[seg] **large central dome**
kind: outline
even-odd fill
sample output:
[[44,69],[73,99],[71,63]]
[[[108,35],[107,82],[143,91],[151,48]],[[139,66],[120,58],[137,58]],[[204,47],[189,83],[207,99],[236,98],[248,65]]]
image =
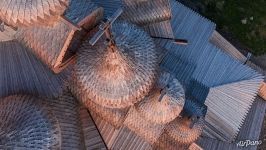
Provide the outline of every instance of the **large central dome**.
[[138,27],[123,21],[118,21],[112,25],[112,31],[114,38],[115,44],[111,44],[103,38],[98,41],[95,46],[90,46],[89,42],[86,42],[81,49],[78,54],[76,69],[77,73],[77,80],[82,82],[80,90],[84,91],[88,98],[81,101],[91,100],[100,105],[111,108],[123,108],[134,104],[146,96],[154,84],[157,71],[158,61],[158,57],[156,52],[155,45],[153,41],[148,34]]

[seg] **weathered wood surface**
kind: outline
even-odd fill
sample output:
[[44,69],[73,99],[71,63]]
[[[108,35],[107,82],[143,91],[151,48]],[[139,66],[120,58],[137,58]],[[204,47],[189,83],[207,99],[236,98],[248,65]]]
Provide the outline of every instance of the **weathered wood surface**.
[[20,44],[16,41],[9,41],[5,42],[0,42],[0,71],[1,69],[0,78],[0,97],[9,96],[7,95],[24,93],[27,94],[38,95],[46,97],[56,97],[62,94],[65,81],[64,82],[65,76],[65,72],[57,75],[54,74],[31,53],[31,51]]
[[226,53],[231,56],[237,60],[242,61],[240,62],[244,62],[246,61],[246,57],[228,41],[219,33],[215,30],[210,38],[210,43],[214,44],[215,45],[218,47]]
[[49,25],[57,21],[60,15],[64,12],[68,5],[69,1],[70,0],[47,0],[37,1],[17,0],[1,0],[0,5],[0,19],[7,23],[15,27],[20,26],[41,25]]
[[165,127],[165,124],[159,124],[151,122],[147,120],[139,113],[135,107],[136,106],[132,106],[129,111],[127,116],[124,122],[124,125],[139,136],[141,137],[146,141],[151,144],[153,144],[158,140],[160,136],[163,132]]
[[153,144],[152,147],[154,150],[178,150],[176,149],[181,150],[186,150],[188,149],[188,145],[186,145],[178,143],[170,137],[169,136],[165,131],[156,142],[156,143]]
[[86,95],[87,98],[81,101],[85,103],[90,100],[97,104],[107,108],[115,108],[117,109],[130,107],[145,97],[153,87],[158,73],[158,67],[159,61],[154,41],[149,36],[149,35],[140,28],[125,21],[116,21],[112,26],[112,32],[115,36],[114,37],[115,45],[111,46],[102,37],[93,47],[87,40],[79,50],[77,54],[77,62],[75,66],[76,77],[79,83],[81,84],[79,89],[82,95]]
[[227,84],[212,88],[211,88],[208,96],[205,103],[208,107],[208,112],[205,118],[208,123],[206,126],[205,132],[212,138],[219,137],[220,140],[230,141],[234,141],[241,127],[244,122],[245,118],[248,113],[251,106],[255,98],[260,84],[262,80],[259,78],[255,78],[253,79],[240,81],[235,83]]
[[170,21],[171,20],[166,20],[168,21],[164,21],[152,24],[147,25],[143,27],[145,31],[149,33],[151,36],[155,37],[170,38],[174,38],[172,27]]
[[88,150],[96,149],[99,150],[105,150],[107,149],[103,140],[96,126],[94,121],[90,115],[88,111],[85,107],[82,106],[79,110],[81,124],[83,131],[85,144],[85,148]]
[[155,23],[166,21],[171,19],[171,12],[169,0],[144,0],[146,1],[140,0],[123,0],[123,5],[124,11],[122,15],[121,14],[121,18],[135,24],[142,26]]
[[111,17],[115,11],[116,11],[123,6],[122,4],[122,0],[92,0],[93,2],[99,6],[104,8],[104,17]]
[[107,108],[97,104],[92,101],[84,94],[83,94],[80,82],[78,82],[76,76],[76,72],[72,72],[72,80],[70,80],[69,89],[70,87],[71,91],[76,98],[88,109],[89,109],[92,114],[96,114],[97,115],[117,128],[119,128],[123,123],[125,119],[126,115],[128,111],[128,108],[122,109],[115,109]]
[[[189,87],[190,80],[196,80],[209,88],[247,80],[253,80],[250,82],[246,83],[240,87],[240,91],[243,90],[248,97],[245,98],[246,105],[243,110],[236,112],[240,118],[244,119],[255,97],[259,85],[263,78],[264,77],[260,75],[255,71],[244,65],[239,61],[235,60],[223,52],[219,48],[208,42],[214,30],[215,26],[205,18],[203,18],[196,13],[190,10],[181,4],[172,1],[172,9],[173,17],[171,21],[175,37],[188,39],[189,43],[188,46],[183,46],[175,45],[170,42],[163,43],[165,48],[171,52],[163,60],[161,66],[165,69],[167,69],[175,73],[177,78],[183,83],[185,87]],[[216,104],[220,108],[224,108],[210,111],[207,112],[207,116],[216,119],[210,120],[212,125],[222,125],[225,123],[221,120],[227,118],[223,115],[236,115],[229,113],[233,110],[237,110],[239,105],[243,103],[244,101],[237,100],[241,102],[231,107],[223,107],[226,105],[222,103],[217,103],[218,98],[212,98],[212,103]],[[221,134],[229,140],[228,138],[234,138],[227,134],[232,134],[232,130],[222,130],[221,133],[216,133],[216,138],[223,139],[218,134]],[[233,93],[227,93],[230,102],[234,102],[244,94],[238,96]],[[227,126],[241,126],[241,121],[232,120],[227,122]],[[209,97],[221,97],[225,95],[220,91],[215,93],[209,93]],[[192,74],[184,74],[183,68],[188,68]],[[232,88],[237,90],[240,86],[232,85]],[[238,131],[235,127],[234,132],[235,137]],[[213,111],[218,111],[215,113],[221,115],[214,115]],[[214,127],[211,132],[216,132]],[[187,66],[197,66],[195,67],[189,67]],[[212,109],[210,105],[208,109]],[[190,62],[188,63],[181,63],[183,62]],[[208,102],[207,106],[211,104]],[[178,67],[183,65],[184,67]]]
[[66,51],[70,43],[73,38],[75,31],[68,25],[62,21],[61,21],[54,26],[49,28],[45,27],[41,27],[35,26],[37,27],[19,28],[19,29],[16,35],[16,39],[23,44],[28,47],[31,48],[32,52],[44,63],[50,67],[52,69],[54,69],[61,51]]
[[212,149],[223,150],[225,149],[230,150],[238,150],[242,149],[251,150],[256,150],[258,146],[250,146],[245,148],[241,147],[238,147],[237,144],[240,141],[244,141],[248,139],[249,140],[254,141],[261,140],[260,138],[259,140],[262,125],[266,108],[266,104],[264,100],[263,100],[259,97],[257,97],[254,102],[246,118],[236,138],[235,142],[231,143],[227,142],[223,142],[219,140],[206,137],[201,137],[196,143],[200,145],[204,150],[214,150]]
[[52,109],[54,114],[58,120],[60,126],[62,137],[61,145],[61,149],[71,150],[74,149],[84,149],[85,146],[83,133],[82,129],[80,116],[79,111],[80,106],[78,102],[76,100],[68,91],[64,91],[64,94],[61,95],[57,98],[52,98],[46,99],[48,106]]
[[[87,33],[89,31],[102,19],[103,13],[103,9],[99,8],[93,3],[89,0],[81,0],[73,1],[71,0],[69,7],[64,14],[63,18],[59,19],[55,25],[51,27],[41,26],[34,26],[22,28],[19,28],[16,38],[22,43],[33,50],[33,53],[47,65],[56,73],[60,72],[72,61],[77,50],[79,48]],[[79,30],[77,29],[83,27]]]
[[141,115],[144,119],[152,123],[159,124],[164,124],[168,123],[172,121],[177,117],[178,117],[181,112],[183,109],[185,102],[185,92],[182,85],[179,83],[177,79],[173,79],[171,78],[171,74],[165,72],[161,72],[157,80],[157,82],[154,89],[152,89],[148,96],[147,96],[141,101],[137,104],[136,103],[136,108],[137,110]]
[[40,98],[28,95],[13,95],[0,99],[0,118],[1,122],[0,131],[1,131],[0,138],[0,149],[40,149],[44,148],[51,149],[61,149],[61,137],[62,139],[59,123],[52,111]]
[[258,96],[257,96],[251,107],[249,112],[240,130],[239,134],[237,135],[236,142],[240,141],[241,140],[251,139],[252,140],[260,140],[259,138],[265,113],[266,108],[266,104],[264,100],[263,102],[263,99]]
[[203,150],[203,148],[202,148],[198,145],[196,143],[192,143],[189,147],[188,150]]
[[[237,82],[243,80],[256,80],[258,74],[250,69],[246,67],[241,65],[225,54],[218,48],[209,42],[215,30],[215,24],[204,18],[198,14],[187,8],[183,5],[174,1],[171,1],[172,12],[173,16],[171,20],[171,26],[173,27],[174,35],[177,38],[187,39],[189,43],[188,46],[183,46],[175,45],[170,42],[163,40],[158,40],[160,44],[170,51],[169,55],[163,61],[163,68],[176,73],[177,78],[181,80],[182,83],[190,83],[184,81],[188,81],[192,78],[196,79],[211,87]],[[108,6],[109,13],[113,11],[119,6],[118,3],[114,3]],[[227,69],[232,70],[237,69],[234,73],[225,74],[228,73]],[[244,73],[243,74],[237,75],[239,71]],[[204,70],[204,65],[207,70],[207,74]],[[252,103],[253,99],[250,99],[249,104]],[[180,66],[183,66],[183,69],[180,69]],[[252,133],[246,133],[247,136]],[[235,66],[230,69],[231,65]],[[156,31],[160,33],[160,30]],[[226,62],[226,64],[222,63]]]
[[14,39],[16,37],[14,36],[16,33],[16,31],[11,28],[7,26],[4,26],[4,32],[1,32],[0,30],[0,42],[6,41],[10,41]]
[[115,150],[151,150],[152,148],[150,144],[148,143],[143,139],[127,128],[128,127],[123,126],[119,128],[115,128],[115,127],[111,125],[107,122],[101,119],[101,118],[94,114],[93,117],[98,128],[99,128],[101,135],[102,135],[104,140],[107,145],[108,149]]
[[[71,0],[69,4],[69,6],[64,13],[63,16],[66,18],[72,23],[80,27],[86,22],[89,20],[87,19],[93,17],[90,15],[95,13],[98,15],[93,18],[98,21],[103,17],[103,10],[96,5],[92,0]],[[93,21],[89,23],[92,23],[96,21]]]
[[265,100],[266,100],[266,83],[264,82],[263,82],[260,88],[259,95],[261,97]]

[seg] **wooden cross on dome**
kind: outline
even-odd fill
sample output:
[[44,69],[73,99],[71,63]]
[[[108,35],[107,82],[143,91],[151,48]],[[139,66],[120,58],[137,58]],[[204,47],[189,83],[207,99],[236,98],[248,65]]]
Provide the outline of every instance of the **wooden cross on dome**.
[[159,98],[159,102],[161,102],[163,98],[167,93],[169,87],[169,83],[172,81],[173,81],[174,77],[171,73],[167,81],[166,80],[166,84],[164,84],[161,88],[160,86],[161,89],[160,94],[161,94]]

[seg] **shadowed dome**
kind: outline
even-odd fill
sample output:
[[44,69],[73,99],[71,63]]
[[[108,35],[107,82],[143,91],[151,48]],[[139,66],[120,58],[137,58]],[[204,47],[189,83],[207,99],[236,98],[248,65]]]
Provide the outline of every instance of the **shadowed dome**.
[[182,118],[177,118],[166,127],[166,132],[168,135],[179,143],[184,144],[189,144],[195,141],[201,134],[204,126],[204,122],[203,118],[199,118],[194,124],[192,128],[190,128],[192,123],[192,120],[186,117]]
[[[142,115],[148,120],[154,123],[163,124],[165,124],[175,119],[179,115],[183,108],[185,102],[184,98],[185,96],[184,91],[182,86],[178,81],[177,79],[170,79],[170,74],[166,73],[162,73],[157,84],[157,89],[151,92],[149,96],[145,97],[144,100],[139,103],[137,109],[140,113]],[[165,85],[165,87],[162,86]]]
[[57,120],[51,112],[44,106],[39,103],[37,98],[29,96],[15,95],[17,96],[11,96],[4,98],[0,100],[0,121],[1,119],[0,128],[0,149],[35,149],[33,150],[40,149],[60,149],[61,141],[61,134],[59,125]]
[[44,0],[40,1],[32,0],[1,0],[0,3],[0,20],[2,20],[6,23],[15,27],[22,26],[27,26],[35,24],[40,25],[48,25],[55,22],[68,6],[69,0]]
[[205,117],[205,116],[207,112],[207,106],[204,104],[199,103],[198,101],[193,98],[191,98],[187,97],[185,101],[185,103],[182,113],[182,115],[190,117],[192,116],[201,117]]
[[121,21],[116,21],[112,26],[112,30],[116,45],[111,45],[102,38],[97,42],[95,46],[90,46],[88,40],[79,51],[78,54],[77,63],[75,67],[76,71],[77,79],[81,84],[81,89],[88,98],[85,101],[91,100],[102,106],[112,108],[124,108],[137,102],[146,96],[154,84],[158,67],[158,58],[154,43],[153,41],[146,32],[134,25]]

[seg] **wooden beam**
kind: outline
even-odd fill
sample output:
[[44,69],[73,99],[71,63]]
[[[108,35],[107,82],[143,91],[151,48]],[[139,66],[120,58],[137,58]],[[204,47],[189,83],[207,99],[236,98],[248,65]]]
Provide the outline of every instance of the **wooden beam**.
[[196,143],[192,143],[189,147],[188,150],[203,150],[203,148],[202,148],[198,145]]
[[266,100],[266,84],[264,81],[261,85],[259,92],[259,96],[265,100]]

